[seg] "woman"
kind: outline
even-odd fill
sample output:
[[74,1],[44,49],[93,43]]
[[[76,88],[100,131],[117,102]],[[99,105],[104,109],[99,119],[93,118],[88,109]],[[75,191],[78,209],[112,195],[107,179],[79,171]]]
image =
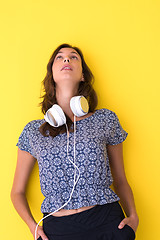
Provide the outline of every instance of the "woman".
[[[96,109],[97,103],[97,96],[92,86],[93,82],[93,75],[85,62],[81,50],[68,44],[61,44],[54,52],[51,57],[47,66],[47,73],[43,82],[45,93],[41,104],[45,119],[37,120],[29,122],[25,127],[19,138],[18,145],[18,157],[16,170],[11,194],[11,198],[14,206],[21,217],[25,221],[33,235],[36,239],[51,240],[64,240],[80,239],[105,240],[135,239],[135,234],[138,224],[138,218],[134,202],[132,191],[126,179],[123,162],[122,143],[128,134],[123,130],[115,113],[107,109]],[[37,158],[39,168],[41,189],[45,198],[40,209],[44,215],[43,223],[43,227],[38,226],[31,213],[25,195],[25,191],[28,180]],[[71,107],[71,99],[76,96],[83,96],[88,100],[89,108],[83,115],[76,117]],[[57,125],[56,118],[52,117],[52,123],[48,121],[50,112],[54,104],[58,104],[67,120],[60,125]],[[115,194],[110,188],[112,181],[112,175]],[[126,215],[125,217],[119,202],[120,201]]]

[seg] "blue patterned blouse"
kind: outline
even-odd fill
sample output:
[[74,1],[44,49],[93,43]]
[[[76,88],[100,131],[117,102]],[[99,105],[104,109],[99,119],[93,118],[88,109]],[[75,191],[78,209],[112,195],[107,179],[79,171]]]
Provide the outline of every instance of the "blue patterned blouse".
[[[106,145],[113,145],[118,144],[124,141],[128,134],[122,129],[117,116],[113,111],[112,111],[105,108],[96,110],[91,116],[76,122],[76,143],[75,147],[76,151],[76,164],[80,171],[80,176],[75,188],[71,199],[64,209],[77,209],[85,206],[89,206],[98,204],[101,205],[119,200],[119,197],[111,190],[110,186],[112,183],[112,178],[107,151]],[[38,160],[41,190],[45,198],[41,206],[41,212],[53,212],[67,202],[70,197],[74,182],[74,166],[67,158],[67,133],[60,134],[53,138],[50,136],[45,137],[40,133],[39,128],[45,121],[44,119],[30,121],[24,128],[19,138],[17,145],[20,149],[28,152]],[[69,133],[69,141],[68,156],[71,161],[74,161],[74,153],[73,149],[74,145],[74,133]]]

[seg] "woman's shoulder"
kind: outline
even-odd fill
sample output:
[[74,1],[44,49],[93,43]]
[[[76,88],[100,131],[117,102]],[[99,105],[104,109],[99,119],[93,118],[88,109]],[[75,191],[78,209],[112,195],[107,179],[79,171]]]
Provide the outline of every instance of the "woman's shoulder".
[[31,131],[36,130],[40,129],[38,128],[46,121],[43,119],[39,119],[35,120],[32,120],[27,123],[24,128],[24,130],[26,130],[30,131],[31,129]]
[[116,121],[118,120],[118,116],[117,115],[114,111],[107,108],[100,108],[102,109],[97,109],[96,111],[97,115],[95,114],[97,118],[102,120],[102,121],[104,120],[106,122],[111,122]]
[[96,112],[99,114],[112,115],[113,115],[117,114],[113,111],[107,108],[99,108],[101,109],[97,109]]

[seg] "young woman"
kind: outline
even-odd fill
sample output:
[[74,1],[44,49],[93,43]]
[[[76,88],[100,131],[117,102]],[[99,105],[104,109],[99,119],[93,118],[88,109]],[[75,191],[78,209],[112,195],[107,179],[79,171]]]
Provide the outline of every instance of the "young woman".
[[[67,44],[61,44],[54,52],[51,57],[47,66],[47,73],[43,82],[45,93],[41,104],[45,119],[35,120],[28,123],[23,130],[20,136],[17,144],[18,148],[18,157],[14,180],[11,194],[11,198],[14,206],[18,213],[28,226],[31,232],[36,239],[51,240],[91,240],[130,240],[135,239],[135,233],[138,226],[138,218],[134,202],[132,191],[127,181],[123,163],[123,157],[122,142],[126,139],[127,134],[122,128],[116,114],[112,111],[105,108],[101,109],[96,109],[97,103],[97,95],[93,88],[93,77],[92,73],[85,62],[83,55],[80,49]],[[43,223],[43,227],[38,226],[31,213],[25,194],[26,186],[31,172],[36,161],[38,161],[41,187],[42,192],[45,198],[40,209],[44,215]],[[113,181],[115,193],[110,188]],[[62,116],[57,118],[57,110]],[[81,114],[76,114],[79,110]]]

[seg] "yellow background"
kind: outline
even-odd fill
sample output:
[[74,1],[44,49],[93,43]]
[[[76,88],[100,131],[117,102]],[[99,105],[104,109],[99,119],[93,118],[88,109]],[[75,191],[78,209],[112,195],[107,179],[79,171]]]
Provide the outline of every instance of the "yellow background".
[[[44,118],[38,106],[41,87],[41,82],[45,76],[47,63],[54,49],[60,44],[66,42],[80,47],[88,64],[95,76],[95,88],[98,94],[99,100],[98,108],[104,107],[116,112],[124,129],[130,134],[124,144],[124,158],[127,177],[133,191],[140,220],[140,224],[137,233],[137,240],[157,240],[159,236],[159,223],[160,209],[159,205],[160,193],[160,159],[159,155],[160,131],[160,58],[160,1],[156,0],[109,0],[82,0],[78,2],[74,0],[67,1],[47,0],[30,0],[26,1],[14,0],[8,1],[1,1],[0,12],[0,30],[1,36],[0,53],[1,109],[1,127],[0,131],[1,137],[1,163],[0,186],[1,195],[0,200],[0,239],[6,240],[13,239],[18,240],[25,239],[29,240],[33,239],[27,227],[17,214],[10,201],[10,194],[16,163],[17,148],[16,143],[23,128],[30,120]],[[37,164],[32,174],[27,193],[30,206],[37,221],[41,218],[40,207],[43,197],[40,191]]]

